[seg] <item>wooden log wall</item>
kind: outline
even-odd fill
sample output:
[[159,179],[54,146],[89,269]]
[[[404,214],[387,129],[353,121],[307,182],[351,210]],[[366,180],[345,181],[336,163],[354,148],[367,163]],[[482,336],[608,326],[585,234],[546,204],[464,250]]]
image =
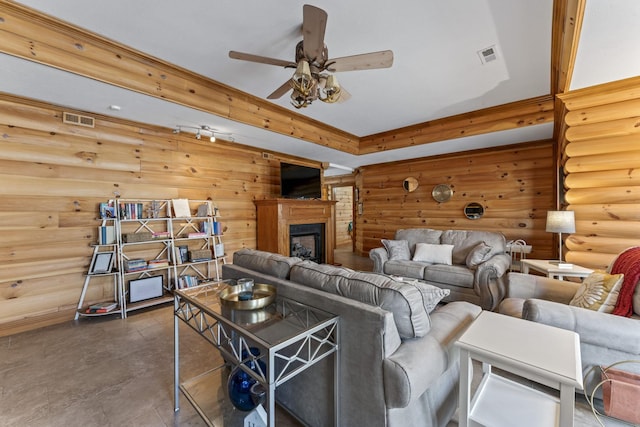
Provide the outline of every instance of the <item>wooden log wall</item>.
[[[553,234],[545,232],[546,212],[555,208],[555,173],[552,141],[541,141],[499,148],[490,151],[484,150],[361,167],[357,182],[363,207],[363,214],[357,216],[358,239],[362,238],[362,251],[366,253],[373,248],[381,246],[380,239],[393,237],[396,230],[402,228],[424,227],[438,229],[484,230],[502,232],[508,240],[523,239],[534,247],[530,258],[550,258],[553,253]],[[449,184],[454,191],[450,201],[439,203],[432,198],[433,187],[438,184]],[[477,202],[484,206],[485,213],[482,218],[475,220],[466,219],[463,212],[465,205],[471,202]],[[402,188],[404,179],[411,176],[416,177],[420,186],[413,192],[407,192]]]
[[[256,248],[256,211],[254,200],[279,195],[279,160],[288,160],[288,156],[271,153],[266,160],[260,151],[235,143],[199,141],[189,134],[174,135],[171,130],[88,114],[96,118],[95,129],[64,124],[60,107],[0,94],[0,257],[0,335],[6,335],[72,319],[92,252],[91,244],[97,241],[98,204],[118,195],[123,198],[164,199],[178,198],[213,199],[222,217],[225,247],[229,263],[235,250],[245,247]],[[110,282],[100,286],[92,286],[87,302],[104,299],[111,290]]]
[[575,211],[576,223],[576,233],[566,239],[566,259],[571,262],[592,268],[607,268],[618,253],[631,246],[640,245],[640,153],[640,76],[583,89],[559,95],[566,108],[564,137],[562,141],[566,209]]

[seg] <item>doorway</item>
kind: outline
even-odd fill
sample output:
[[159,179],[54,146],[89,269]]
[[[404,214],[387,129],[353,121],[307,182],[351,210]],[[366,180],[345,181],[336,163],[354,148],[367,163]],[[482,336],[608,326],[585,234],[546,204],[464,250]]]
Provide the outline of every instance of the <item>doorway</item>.
[[352,253],[355,249],[355,230],[353,194],[354,188],[351,184],[344,186],[336,186],[332,187],[332,200],[336,201],[335,212],[335,250],[344,250],[348,249]]

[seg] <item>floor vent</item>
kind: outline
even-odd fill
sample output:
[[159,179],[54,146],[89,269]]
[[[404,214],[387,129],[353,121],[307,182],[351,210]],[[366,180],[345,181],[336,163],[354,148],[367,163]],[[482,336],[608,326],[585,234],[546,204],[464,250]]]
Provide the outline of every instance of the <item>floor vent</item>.
[[93,117],[80,115],[72,113],[67,112],[63,112],[63,123],[71,124],[81,126],[95,128],[95,120]]

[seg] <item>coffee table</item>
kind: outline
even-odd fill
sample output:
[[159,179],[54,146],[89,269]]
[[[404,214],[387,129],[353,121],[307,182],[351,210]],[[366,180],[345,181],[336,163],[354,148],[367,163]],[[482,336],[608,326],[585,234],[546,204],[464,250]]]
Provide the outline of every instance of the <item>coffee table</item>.
[[[179,392],[183,393],[208,425],[223,426],[242,426],[242,420],[238,420],[238,414],[232,414],[233,410],[226,394],[226,374],[223,365],[183,382],[180,379],[180,348],[179,321],[184,322],[212,345],[219,350],[227,364],[238,366],[265,387],[266,395],[267,426],[275,427],[275,392],[277,387],[327,357],[334,356],[334,422],[338,424],[339,369],[338,316],[280,296],[271,304],[263,308],[254,310],[241,310],[231,309],[221,304],[220,293],[233,284],[229,281],[215,281],[203,285],[174,291],[174,410],[179,411]],[[252,347],[261,350],[258,359],[266,366],[263,372],[252,371],[245,366],[246,358]]]
[[570,268],[559,268],[556,261],[555,262],[549,260],[527,259],[521,259],[522,273],[528,274],[530,269],[546,274],[550,278],[556,278],[561,280],[565,277],[573,277],[584,278],[590,275],[594,270],[576,265],[574,265]]
[[[506,426],[533,427],[552,426],[570,427],[574,425],[575,389],[583,389],[579,336],[575,332],[483,310],[456,343],[460,350],[459,426],[463,427],[472,426]],[[511,380],[492,372],[492,366],[561,391],[559,398]],[[473,376],[472,358],[483,363],[483,378],[475,394],[471,399],[471,380]]]

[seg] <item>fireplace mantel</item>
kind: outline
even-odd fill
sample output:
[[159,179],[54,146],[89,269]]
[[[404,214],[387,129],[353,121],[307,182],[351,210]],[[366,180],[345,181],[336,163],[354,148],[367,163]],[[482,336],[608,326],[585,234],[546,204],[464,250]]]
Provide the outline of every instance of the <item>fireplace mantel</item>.
[[324,245],[325,263],[334,264],[333,254],[335,238],[334,220],[333,222],[336,201],[299,199],[290,199],[279,198],[255,201],[257,209],[257,249],[289,256],[290,252],[290,225],[303,224],[324,224]]

